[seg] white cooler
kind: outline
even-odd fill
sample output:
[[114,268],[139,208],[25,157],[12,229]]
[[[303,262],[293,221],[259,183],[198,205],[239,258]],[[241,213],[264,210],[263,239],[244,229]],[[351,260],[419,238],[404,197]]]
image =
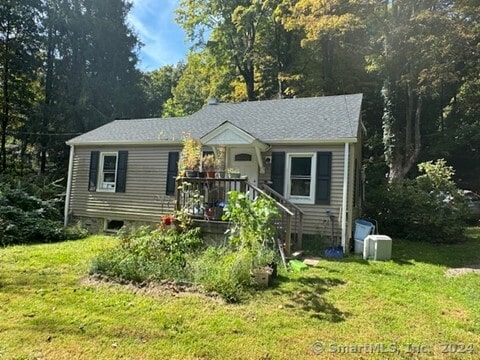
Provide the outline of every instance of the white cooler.
[[385,235],[369,235],[364,239],[363,244],[363,259],[384,260],[391,260],[392,244],[392,239]]

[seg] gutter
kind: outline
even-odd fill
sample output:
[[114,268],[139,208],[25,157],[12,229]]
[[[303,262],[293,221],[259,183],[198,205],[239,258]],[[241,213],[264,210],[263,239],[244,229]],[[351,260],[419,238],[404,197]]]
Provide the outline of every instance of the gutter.
[[349,143],[346,142],[344,149],[344,166],[343,189],[342,203],[341,226],[341,243],[345,252],[346,252],[347,230],[347,208],[348,190],[349,156]]
[[73,166],[74,156],[75,146],[72,144],[70,147],[69,161],[68,170],[67,182],[66,193],[65,201],[64,218],[64,227],[67,227],[68,225],[69,208],[71,195],[72,182],[73,172]]

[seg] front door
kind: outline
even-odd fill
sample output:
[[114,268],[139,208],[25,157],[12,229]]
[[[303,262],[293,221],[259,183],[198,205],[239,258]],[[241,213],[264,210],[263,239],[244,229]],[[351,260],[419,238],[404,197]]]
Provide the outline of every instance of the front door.
[[255,152],[255,149],[243,148],[231,148],[229,152],[229,157],[228,168],[239,169],[242,176],[247,176],[249,182],[255,185],[259,184],[258,183],[258,164]]

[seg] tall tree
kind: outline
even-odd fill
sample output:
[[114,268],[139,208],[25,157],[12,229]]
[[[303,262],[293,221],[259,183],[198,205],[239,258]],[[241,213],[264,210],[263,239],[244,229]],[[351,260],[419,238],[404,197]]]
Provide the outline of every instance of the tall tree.
[[5,0],[0,3],[0,62],[1,82],[2,86],[0,91],[1,113],[0,168],[1,173],[7,172],[7,153],[6,149],[8,132],[12,132],[22,124],[29,113],[34,99],[34,94],[32,90],[32,84],[35,79],[35,74],[38,64],[38,53],[39,37],[38,24],[40,3],[35,0]]
[[458,90],[467,60],[465,49],[468,41],[465,35],[465,22],[459,17],[450,1],[433,1],[395,0],[384,6],[383,31],[383,48],[378,59],[384,83],[382,93],[384,100],[383,128],[384,132],[385,158],[389,169],[389,180],[403,179],[421,157],[424,149],[424,134],[438,131],[438,122],[445,106]]
[[[257,32],[261,23],[270,19],[268,12],[271,8],[268,1],[256,0],[209,0],[205,1],[191,0],[182,0],[177,11],[177,21],[182,25],[190,39],[202,45],[206,45],[221,63],[233,65],[241,76],[245,85],[248,100],[255,100],[258,96],[255,86],[255,67],[257,56]],[[207,33],[208,39],[204,39]]]
[[175,66],[169,65],[164,66],[159,69],[143,74],[142,85],[145,96],[145,105],[138,116],[155,117],[161,116],[163,107],[167,100],[173,97],[172,90],[176,87],[185,67],[184,63],[180,63]]

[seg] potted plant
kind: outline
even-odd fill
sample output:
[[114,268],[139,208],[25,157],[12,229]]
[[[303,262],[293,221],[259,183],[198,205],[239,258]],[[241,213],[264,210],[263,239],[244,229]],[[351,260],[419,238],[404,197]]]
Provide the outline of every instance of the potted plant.
[[215,165],[216,177],[219,178],[225,178],[225,158],[226,148],[223,146],[217,147],[217,151],[215,161]]
[[205,155],[202,160],[203,168],[203,169],[206,173],[207,178],[214,178],[215,176],[215,160],[214,155],[210,154],[209,155]]
[[230,169],[227,169],[227,177],[231,179],[239,179],[241,175],[239,169],[232,168],[228,168]]
[[275,251],[263,245],[253,259],[252,275],[259,286],[268,286],[271,279],[277,277],[277,256]]
[[184,136],[183,143],[183,148],[181,156],[182,158],[181,164],[185,171],[187,177],[197,177],[200,164],[201,154],[201,143],[197,140],[194,139],[188,134]]

